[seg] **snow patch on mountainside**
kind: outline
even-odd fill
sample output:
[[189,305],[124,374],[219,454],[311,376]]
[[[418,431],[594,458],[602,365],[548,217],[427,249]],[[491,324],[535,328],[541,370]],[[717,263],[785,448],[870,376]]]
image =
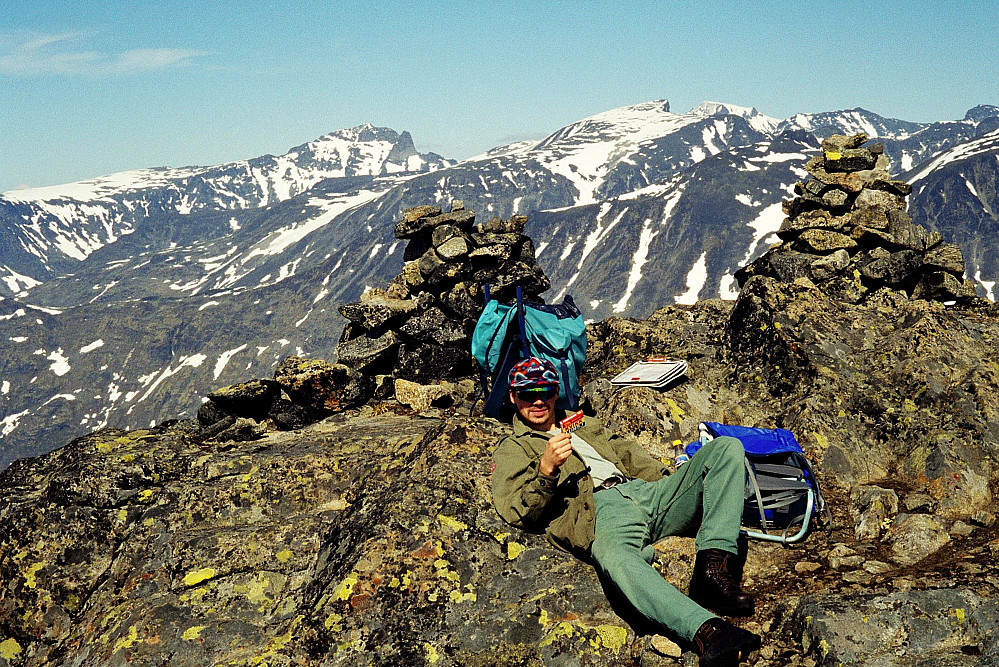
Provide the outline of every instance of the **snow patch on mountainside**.
[[64,356],[62,347],[52,352],[45,358],[48,360],[53,362],[50,367],[50,369],[56,376],[63,376],[71,370],[68,357]]
[[236,348],[221,353],[217,361],[213,370],[213,380],[217,380],[232,357],[247,348],[248,344],[244,344]]
[[91,352],[101,347],[105,344],[103,339],[99,339],[91,343],[80,348],[79,353],[84,354]]
[[0,281],[4,282],[12,293],[22,295],[34,287],[43,284],[29,276],[23,275],[6,266],[0,265]]
[[[747,224],[753,231],[753,237],[745,256],[738,266],[742,267],[747,265],[751,260],[766,251],[758,251],[760,244],[766,240],[768,246],[777,242],[776,233],[780,228],[785,218],[781,202],[777,202],[762,209],[754,220]],[[720,297],[724,299],[736,299],[739,293],[735,286],[736,281],[733,273],[727,273],[722,276],[720,283]]]
[[679,304],[686,305],[691,305],[697,302],[698,295],[705,285],[707,278],[706,251],[701,255],[688,274],[686,278],[686,291],[675,297],[674,301]]
[[[525,158],[533,158],[548,170],[569,180],[577,190],[576,205],[583,205],[597,202],[596,193],[616,165],[638,151],[643,143],[671,134],[684,127],[703,120],[710,114],[699,113],[675,114],[670,112],[667,100],[659,100],[611,110],[587,118],[561,129],[535,146],[510,153]],[[708,131],[712,155],[721,150],[714,141],[724,142],[725,124],[720,122]]]
[[987,298],[995,302],[999,296],[995,291],[996,281],[992,281],[982,280],[980,267],[976,272],[974,280],[981,285],[985,290]]
[[625,291],[620,300],[613,305],[612,311],[616,313],[624,312],[635,289],[642,277],[642,269],[648,260],[648,253],[651,242],[660,232],[652,229],[652,220],[648,218],[643,221],[643,226],[639,238],[639,245],[632,259],[632,263]]
[[130,191],[158,188],[168,186],[174,181],[183,179],[198,174],[201,169],[150,168],[121,172],[79,182],[43,187],[14,190],[2,193],[3,198],[16,202],[26,203],[69,200],[81,201],[109,200],[111,196]]
[[[148,378],[152,377],[156,378],[149,387],[143,396],[137,401],[140,403],[146,400],[156,389],[163,381],[187,367],[197,368],[201,366],[207,358],[206,354],[198,354],[182,356],[180,362],[176,368],[169,366],[157,375],[156,373],[149,375],[139,379],[148,382]],[[127,402],[132,399],[126,398]]]
[[21,412],[9,415],[0,421],[0,436],[6,436],[13,432],[19,425],[20,419],[29,414],[30,410],[25,410]]
[[[346,194],[338,194],[327,197],[312,197],[307,204],[319,213],[281,227],[268,234],[251,248],[241,253],[235,245],[223,255],[201,260],[205,265],[206,272],[203,278],[177,288],[196,294],[203,288],[209,277],[223,269],[222,274],[213,285],[213,289],[223,289],[233,286],[257,267],[261,259],[283,253],[290,247],[331,222],[346,211],[378,198],[384,194],[386,190],[363,190]],[[278,277],[273,281],[266,275],[258,284],[262,286],[279,282],[293,275],[301,258],[296,259],[281,267]]]
[[910,178],[908,182],[913,185],[944,166],[970,158],[978,155],[995,151],[999,145],[999,130],[995,130],[974,140],[959,145],[941,154],[929,161],[926,167]]

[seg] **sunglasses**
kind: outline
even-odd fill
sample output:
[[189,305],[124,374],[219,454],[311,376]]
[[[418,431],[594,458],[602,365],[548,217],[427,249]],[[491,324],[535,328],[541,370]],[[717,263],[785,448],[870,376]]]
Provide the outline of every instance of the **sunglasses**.
[[514,393],[521,402],[532,403],[538,400],[547,401],[558,395],[559,391],[558,387],[549,386],[545,387],[538,387],[519,390]]

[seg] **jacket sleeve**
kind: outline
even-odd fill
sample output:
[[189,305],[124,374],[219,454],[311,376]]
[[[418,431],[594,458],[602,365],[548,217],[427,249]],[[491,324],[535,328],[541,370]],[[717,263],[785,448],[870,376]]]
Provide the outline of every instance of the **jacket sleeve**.
[[638,443],[630,439],[618,435],[610,430],[603,427],[605,436],[614,448],[626,470],[624,471],[631,476],[643,479],[647,481],[655,481],[668,475],[669,471],[663,463],[651,455]]
[[527,529],[536,528],[548,504],[554,496],[557,485],[557,477],[550,478],[540,473],[539,459],[511,437],[506,437],[498,444],[494,453],[495,466],[492,478],[492,493],[495,506],[498,512],[503,519],[514,526]]

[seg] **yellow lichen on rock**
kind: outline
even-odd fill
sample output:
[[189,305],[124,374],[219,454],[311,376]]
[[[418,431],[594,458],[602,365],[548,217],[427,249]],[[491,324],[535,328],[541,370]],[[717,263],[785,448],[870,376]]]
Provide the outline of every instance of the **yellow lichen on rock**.
[[456,532],[468,529],[468,525],[452,517],[441,514],[436,518],[444,525]]
[[348,599],[358,581],[358,575],[352,572],[337,586],[333,593],[333,598],[344,601]]
[[271,601],[271,597],[267,595],[266,590],[273,588],[272,583],[265,573],[257,573],[257,577],[244,585],[236,585],[232,588],[234,593],[245,596],[248,601],[253,604],[262,604],[260,611],[264,610],[267,603]]
[[305,617],[300,615],[292,620],[287,632],[272,639],[267,646],[263,654],[255,657],[249,663],[258,666],[267,664],[265,661],[272,657],[275,653],[291,643],[294,636],[295,631]]
[[14,638],[9,638],[0,643],[0,659],[11,661],[22,652],[22,648]]
[[44,568],[44,563],[33,563],[24,573],[26,584],[30,589],[35,589],[37,586],[36,576],[39,571]]
[[183,640],[191,641],[195,640],[200,639],[200,634],[204,627],[199,625],[188,628],[182,635]]
[[574,632],[574,626],[570,623],[566,621],[561,621],[554,626],[552,630],[548,632],[544,638],[540,642],[539,646],[546,646],[552,644],[556,639],[571,637]]
[[517,542],[512,541],[507,544],[507,560],[513,560],[520,556],[526,548],[525,546]]
[[338,633],[342,632],[342,627],[341,622],[343,618],[340,614],[332,613],[325,619],[324,626],[328,632]]
[[292,557],[294,553],[290,550],[286,549],[277,553],[276,556],[277,560],[281,563],[287,563]]
[[670,413],[670,417],[673,422],[679,426],[682,422],[685,413],[673,399],[667,397],[666,402]]
[[599,639],[599,645],[612,650],[616,655],[624,647],[627,641],[628,632],[625,628],[615,625],[606,624],[593,627],[596,632]]
[[216,570],[210,567],[206,567],[199,570],[190,572],[184,577],[183,581],[186,586],[194,586],[205,581],[212,579],[216,574]]
[[828,437],[824,434],[814,431],[813,435],[819,448],[822,450],[826,450],[829,446],[829,442]]
[[137,628],[133,624],[129,629],[127,637],[120,638],[114,643],[113,652],[116,652],[123,649],[127,649],[132,647],[139,641]]

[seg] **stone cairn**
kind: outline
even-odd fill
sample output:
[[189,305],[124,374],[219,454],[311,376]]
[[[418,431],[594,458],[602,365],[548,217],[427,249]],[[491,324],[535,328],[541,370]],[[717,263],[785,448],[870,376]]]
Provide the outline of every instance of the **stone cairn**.
[[833,135],[822,142],[823,154],[810,159],[804,166],[811,178],[795,185],[796,198],[784,202],[785,219],[777,235],[782,240],[762,256],[736,273],[740,288],[753,275],[763,275],[787,282],[805,277],[828,292],[855,303],[863,301],[867,295],[882,287],[905,292],[909,297],[948,302],[975,299],[974,285],[963,278],[965,267],[961,247],[943,241],[941,235],[914,224],[906,212],[906,199],[912,188],[908,183],[889,179],[887,157],[880,142],[864,148],[869,137],[862,133],[851,136]]
[[474,212],[465,208],[462,202],[454,201],[449,212],[444,213],[439,206],[420,206],[406,210],[395,228],[395,237],[408,241],[403,257],[405,262],[402,272],[383,289],[371,289],[362,295],[359,302],[340,306],[340,312],[348,321],[336,349],[339,362],[368,378],[389,377],[425,384],[435,381],[475,376],[476,368],[471,355],[471,337],[483,306],[483,284],[489,284],[492,298],[513,299],[517,285],[522,286],[525,298],[540,302],[540,294],[552,286],[535,259],[534,242],[522,233],[528,218],[517,214],[506,220],[497,217],[476,226]]
[[359,302],[340,306],[340,312],[349,320],[337,347],[338,363],[292,356],[281,361],[272,379],[257,379],[215,390],[208,395],[197,414],[198,438],[221,443],[254,440],[270,429],[291,430],[311,424],[331,414],[364,404],[373,395],[380,398],[395,397],[421,414],[431,407],[446,406],[466,392],[446,380],[467,379],[476,373],[471,353],[471,337],[483,306],[483,284],[490,284],[492,298],[512,300],[517,286],[522,286],[525,298],[537,302],[551,284],[536,261],[533,241],[522,233],[528,218],[516,215],[505,221],[497,217],[475,226],[475,214],[456,200],[446,214],[437,206],[422,206],[406,210],[395,228],[395,237],[408,240],[403,271],[383,289],[368,290]]

